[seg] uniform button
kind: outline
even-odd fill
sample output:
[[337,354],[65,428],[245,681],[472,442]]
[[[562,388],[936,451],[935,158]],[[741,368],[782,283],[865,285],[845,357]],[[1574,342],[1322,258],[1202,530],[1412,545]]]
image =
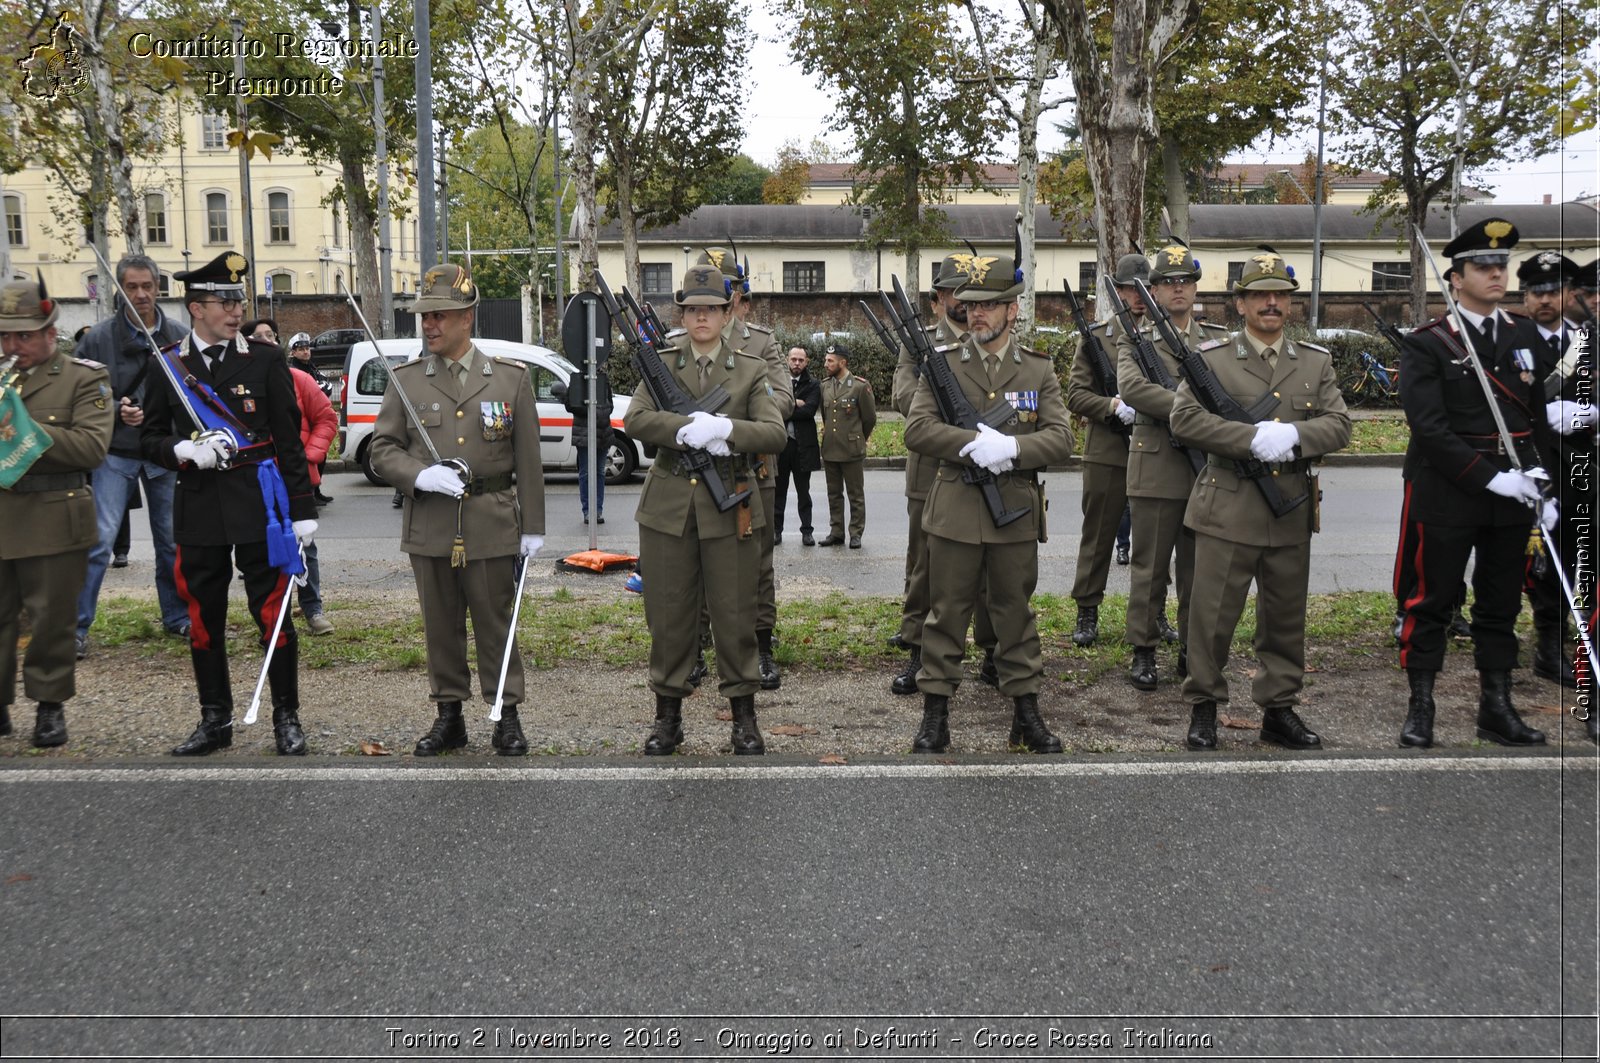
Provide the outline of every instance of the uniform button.
[[1274,394],[1273,392],[1275,398],[1281,398],[1281,394],[1280,393],[1275,391]]
[[56,419],[55,415],[48,415],[48,421],[54,422]]
[[67,494],[67,498],[74,498],[76,493],[70,490]]
[[464,437],[458,437],[458,445],[464,445]]
[[460,418],[464,417],[464,411],[458,409],[456,416]]

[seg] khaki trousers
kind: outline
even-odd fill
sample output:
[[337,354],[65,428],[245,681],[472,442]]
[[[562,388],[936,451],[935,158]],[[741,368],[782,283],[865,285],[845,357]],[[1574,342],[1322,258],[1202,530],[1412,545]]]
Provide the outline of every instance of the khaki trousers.
[[860,537],[864,532],[865,518],[864,483],[864,459],[858,459],[850,462],[823,461],[826,479],[830,526],[830,535],[843,538],[845,531],[845,515],[844,504],[847,495],[849,504],[849,535]]
[[1252,582],[1256,585],[1256,630],[1254,645],[1258,666],[1252,689],[1252,700],[1263,708],[1293,705],[1303,685],[1305,665],[1305,630],[1310,542],[1282,547],[1247,546],[1199,532],[1195,534],[1195,574],[1188,620],[1187,659],[1189,673],[1182,686],[1183,697],[1191,704],[1207,700],[1223,703],[1230,699],[1223,671],[1229,658],[1230,646]]
[[23,666],[25,696],[39,702],[65,702],[75,694],[76,601],[87,576],[88,547],[63,553],[0,561],[0,707],[15,703],[20,610],[26,607],[31,619],[31,636]]
[[770,529],[760,528],[747,540],[730,535],[701,541],[696,534],[691,508],[691,525],[686,536],[669,535],[640,525],[640,567],[645,576],[645,614],[651,637],[649,683],[653,693],[673,697],[689,697],[695,689],[687,682],[699,649],[700,624],[696,620],[704,609],[709,615],[722,696],[730,698],[756,693],[760,683],[755,627],[760,535],[770,536]]
[[1006,544],[970,544],[928,535],[931,606],[922,631],[923,664],[916,681],[921,692],[950,696],[961,684],[967,629],[981,598],[993,623],[996,665],[1000,679],[1000,692],[1010,698],[1039,692],[1042,676],[1042,658],[1035,613],[1030,602],[1037,582],[1037,541]]
[[1117,529],[1127,503],[1125,467],[1086,462],[1083,466],[1082,483],[1082,533],[1071,596],[1079,606],[1098,606],[1103,600]]
[[1135,647],[1153,647],[1160,641],[1159,622],[1164,614],[1172,560],[1176,553],[1178,608],[1178,628],[1180,639],[1186,636],[1188,611],[1194,571],[1194,534],[1182,524],[1188,500],[1132,497],[1128,501],[1131,511],[1131,559],[1130,590],[1125,630],[1128,643]]
[[512,640],[512,651],[505,684],[504,705],[510,707],[522,703],[525,689],[523,663],[509,625],[517,589],[515,555],[467,561],[465,567],[451,568],[449,558],[411,554],[411,560],[422,613],[431,699],[436,702],[471,701],[471,675],[468,662],[467,615],[471,615],[482,701],[493,704],[508,637]]

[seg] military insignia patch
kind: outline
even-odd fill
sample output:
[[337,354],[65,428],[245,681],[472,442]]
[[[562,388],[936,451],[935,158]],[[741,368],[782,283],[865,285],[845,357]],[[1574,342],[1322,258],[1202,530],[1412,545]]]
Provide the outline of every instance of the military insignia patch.
[[485,401],[480,403],[483,436],[484,440],[490,442],[501,441],[510,438],[513,421],[512,409],[510,403]]
[[1037,422],[1039,406],[1039,392],[1035,390],[1015,392],[1005,392],[1004,398],[1017,412],[1019,421],[1025,423]]
[[231,253],[224,260],[224,265],[229,271],[229,278],[231,282],[237,282],[242,274],[248,267],[248,262],[243,256],[237,253]]
[[0,290],[0,314],[13,315],[19,310],[21,289],[15,288]]
[[1511,223],[1499,220],[1495,220],[1485,224],[1484,231],[1490,239],[1489,248],[1499,248],[1499,241],[1509,235],[1512,230]]
[[971,283],[980,285],[984,282],[991,267],[998,261],[997,257],[980,256],[973,254],[956,254],[951,257],[956,270],[970,279]]

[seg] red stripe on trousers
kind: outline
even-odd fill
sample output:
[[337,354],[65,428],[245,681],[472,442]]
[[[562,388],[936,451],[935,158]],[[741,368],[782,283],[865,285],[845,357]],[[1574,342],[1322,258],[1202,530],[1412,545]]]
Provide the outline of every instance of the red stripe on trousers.
[[[279,612],[287,606],[285,594],[286,586],[289,577],[280,571],[278,579],[263,605],[260,621],[264,630],[263,643],[265,643],[266,634],[273,630],[277,622]],[[279,631],[276,647],[280,649],[287,644],[287,632]]]
[[[1416,544],[1413,564],[1416,572],[1416,586],[1412,597],[1405,602],[1406,616],[1401,628],[1401,643],[1400,664],[1403,669],[1407,667],[1410,644],[1410,640],[1415,624],[1413,609],[1425,596],[1427,591],[1424,563],[1425,526],[1418,522],[1416,526]],[[1407,498],[1409,502],[1409,484]]]
[[211,640],[203,622],[200,604],[190,591],[188,584],[183,572],[183,548],[178,544],[175,548],[174,579],[177,592],[187,606],[190,624],[191,648],[202,651],[211,649]]

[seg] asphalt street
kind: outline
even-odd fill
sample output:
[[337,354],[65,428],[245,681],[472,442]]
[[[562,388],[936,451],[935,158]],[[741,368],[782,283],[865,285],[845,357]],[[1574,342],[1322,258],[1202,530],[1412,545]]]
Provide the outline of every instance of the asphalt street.
[[5,927],[0,1055],[60,1058],[808,1058],[1221,1058],[1594,1059],[1596,1050],[1596,759],[1544,757],[1174,758],[849,765],[585,764],[316,767],[164,765],[0,767],[0,924]]
[[[1323,470],[1322,533],[1314,540],[1310,590],[1314,593],[1360,590],[1389,590],[1401,501],[1399,468],[1339,466]],[[902,592],[907,521],[902,470],[869,470],[865,475],[867,523],[863,549],[803,547],[791,499],[784,541],[775,554],[779,580],[793,591],[809,597],[836,591],[852,595],[898,597]],[[412,579],[408,561],[399,550],[399,512],[391,507],[392,490],[371,486],[359,472],[331,474],[324,488],[336,501],[319,512],[318,550],[325,583],[373,588],[410,588]],[[1081,473],[1074,470],[1047,474],[1049,541],[1040,547],[1040,593],[1069,593],[1081,537]],[[589,547],[588,530],[581,522],[575,476],[547,476],[547,538],[542,557],[556,559]],[[632,516],[643,481],[607,489],[605,525],[595,527],[601,549],[636,554],[639,538]],[[108,572],[106,586],[113,594],[121,587],[149,587],[150,535],[137,512],[133,522],[133,567]],[[818,540],[827,534],[827,503],[821,472],[811,477]],[[1108,592],[1127,593],[1129,568],[1111,565]]]

